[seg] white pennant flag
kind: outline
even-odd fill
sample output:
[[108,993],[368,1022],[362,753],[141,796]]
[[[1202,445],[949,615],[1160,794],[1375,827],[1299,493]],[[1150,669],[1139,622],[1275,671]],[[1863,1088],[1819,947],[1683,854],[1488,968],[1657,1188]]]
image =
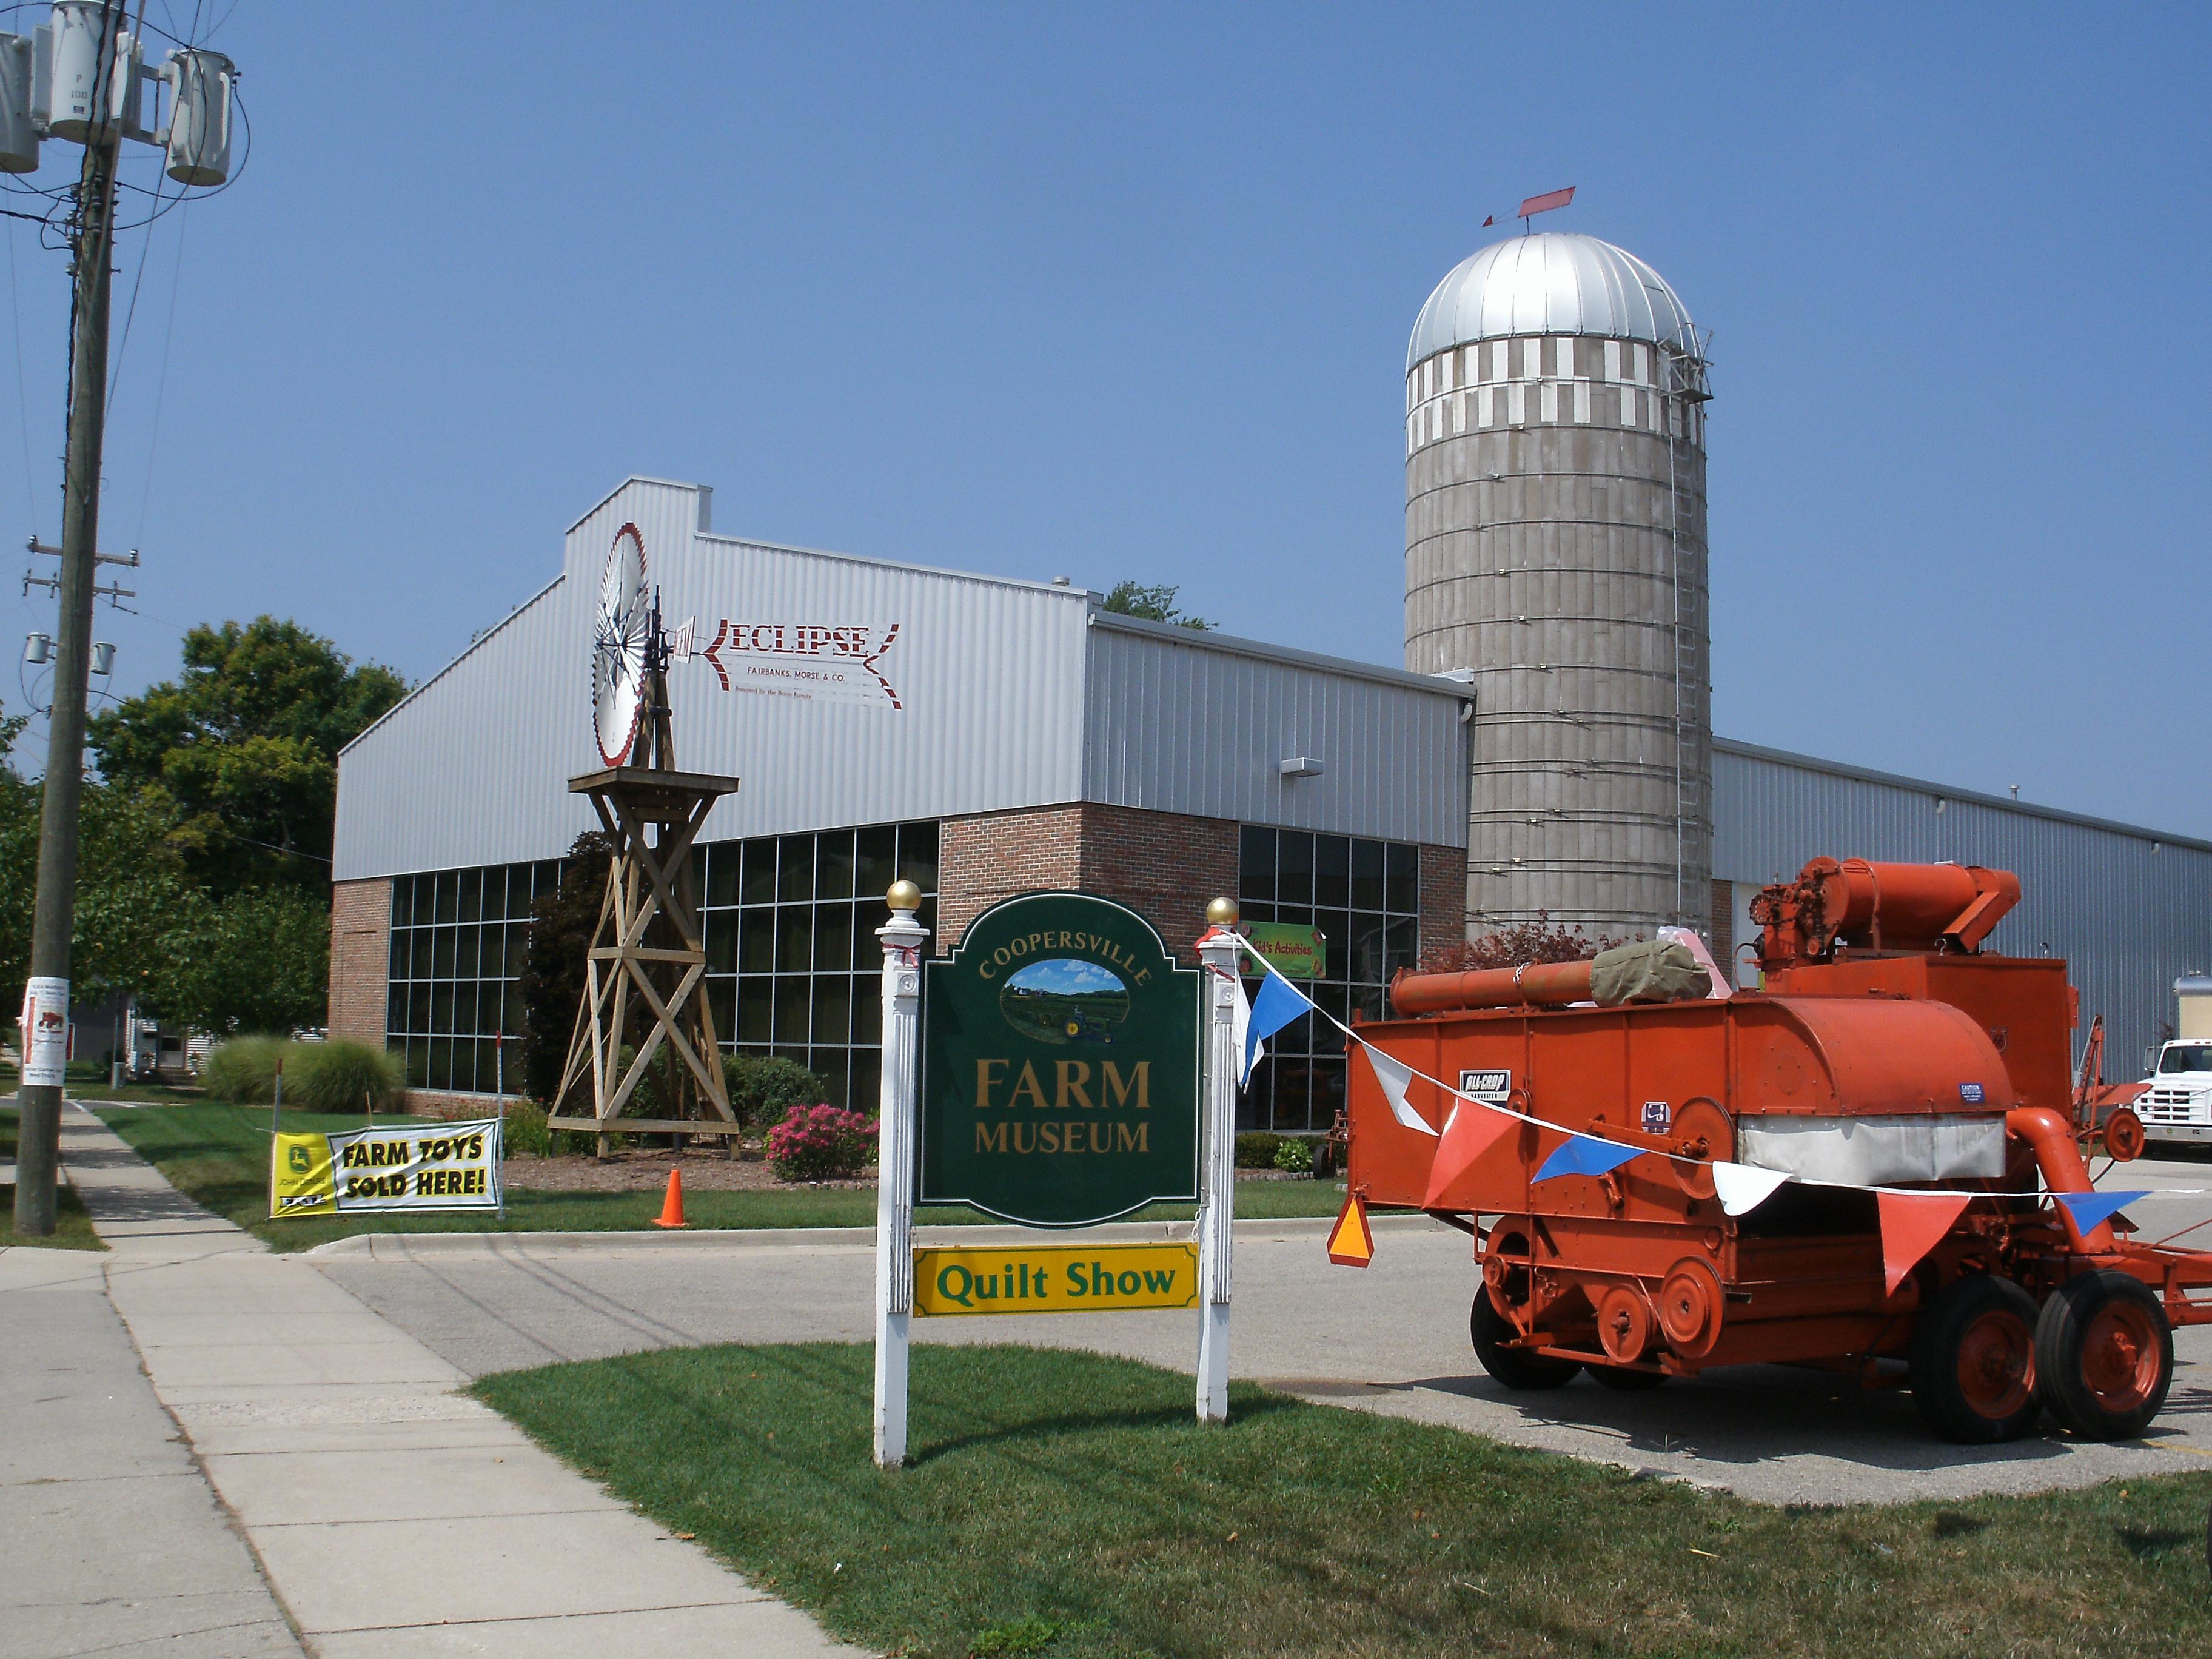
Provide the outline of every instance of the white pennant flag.
[[1414,1076],[1413,1070],[1364,1041],[1360,1046],[1397,1121],[1405,1127],[1434,1137],[1439,1133],[1408,1104],[1407,1092]]
[[1718,1196],[1727,1214],[1736,1217],[1756,1208],[1790,1177],[1787,1173],[1731,1162],[1716,1161],[1711,1166]]
[[1232,1033],[1237,1066],[1237,1085],[1241,1091],[1248,1084],[1251,1061],[1249,1052],[1248,1034],[1250,1019],[1250,1006],[1239,976],[1233,974],[1227,976],[1233,989],[1231,1019]]

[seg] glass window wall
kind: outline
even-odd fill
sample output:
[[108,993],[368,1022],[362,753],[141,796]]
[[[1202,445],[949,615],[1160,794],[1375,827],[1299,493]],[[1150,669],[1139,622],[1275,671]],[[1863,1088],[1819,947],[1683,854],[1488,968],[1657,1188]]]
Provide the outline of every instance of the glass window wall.
[[[1239,901],[1242,920],[1317,927],[1324,935],[1323,973],[1318,981],[1299,985],[1317,1006],[1340,1020],[1382,1018],[1388,981],[1417,958],[1419,906],[1418,850],[1414,846],[1245,824],[1241,830]],[[1269,1041],[1270,1054],[1257,1066],[1239,1107],[1239,1127],[1301,1132],[1327,1130],[1345,1103],[1346,1043],[1340,1030],[1309,1014]],[[1257,993],[1255,977],[1246,983],[1247,996]]]

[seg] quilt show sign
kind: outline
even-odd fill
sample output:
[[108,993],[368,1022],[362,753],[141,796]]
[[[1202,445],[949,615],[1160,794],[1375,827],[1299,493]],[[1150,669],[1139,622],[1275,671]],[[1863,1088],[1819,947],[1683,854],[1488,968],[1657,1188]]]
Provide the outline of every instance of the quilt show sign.
[[1200,971],[1178,966],[1147,921],[1119,903],[1083,893],[1048,891],[1010,899],[977,918],[952,956],[927,962],[922,1006],[919,1200],[924,1203],[962,1202],[1008,1221],[1039,1227],[1077,1227],[1110,1219],[1156,1200],[1194,1201],[1198,1192]]

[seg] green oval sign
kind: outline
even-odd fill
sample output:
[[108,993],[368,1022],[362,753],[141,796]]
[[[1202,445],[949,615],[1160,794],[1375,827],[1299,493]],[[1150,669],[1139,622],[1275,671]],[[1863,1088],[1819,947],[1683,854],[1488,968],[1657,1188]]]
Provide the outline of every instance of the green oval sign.
[[1127,907],[1090,894],[1048,891],[1008,899],[977,917],[952,955],[925,964],[921,1093],[920,1202],[963,1202],[1003,1219],[1037,1227],[1073,1227],[1109,1220],[1156,1200],[1195,1200],[1199,1140],[1200,971],[1179,966],[1148,922]]

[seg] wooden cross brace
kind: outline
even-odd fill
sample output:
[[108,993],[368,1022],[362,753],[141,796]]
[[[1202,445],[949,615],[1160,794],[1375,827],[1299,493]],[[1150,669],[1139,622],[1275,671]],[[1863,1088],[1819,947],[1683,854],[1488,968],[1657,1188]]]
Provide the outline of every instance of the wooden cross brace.
[[[594,778],[587,792],[616,851],[586,964],[586,986],[550,1127],[608,1133],[616,1128],[731,1135],[738,1130],[724,1083],[712,1012],[702,986],[706,963],[688,866],[691,848],[720,792],[684,791],[692,798],[679,804],[666,789]],[[624,1119],[616,1124],[665,1042],[681,1060],[703,1109],[700,1119]],[[632,994],[641,1000],[651,1023],[627,1068],[620,1061]],[[591,1076],[592,1110],[589,1119],[562,1111],[585,1074]],[[646,943],[655,918],[664,918],[680,942],[675,947]],[[673,990],[664,998],[655,972],[677,975]],[[660,832],[657,846],[647,836],[655,826]]]

